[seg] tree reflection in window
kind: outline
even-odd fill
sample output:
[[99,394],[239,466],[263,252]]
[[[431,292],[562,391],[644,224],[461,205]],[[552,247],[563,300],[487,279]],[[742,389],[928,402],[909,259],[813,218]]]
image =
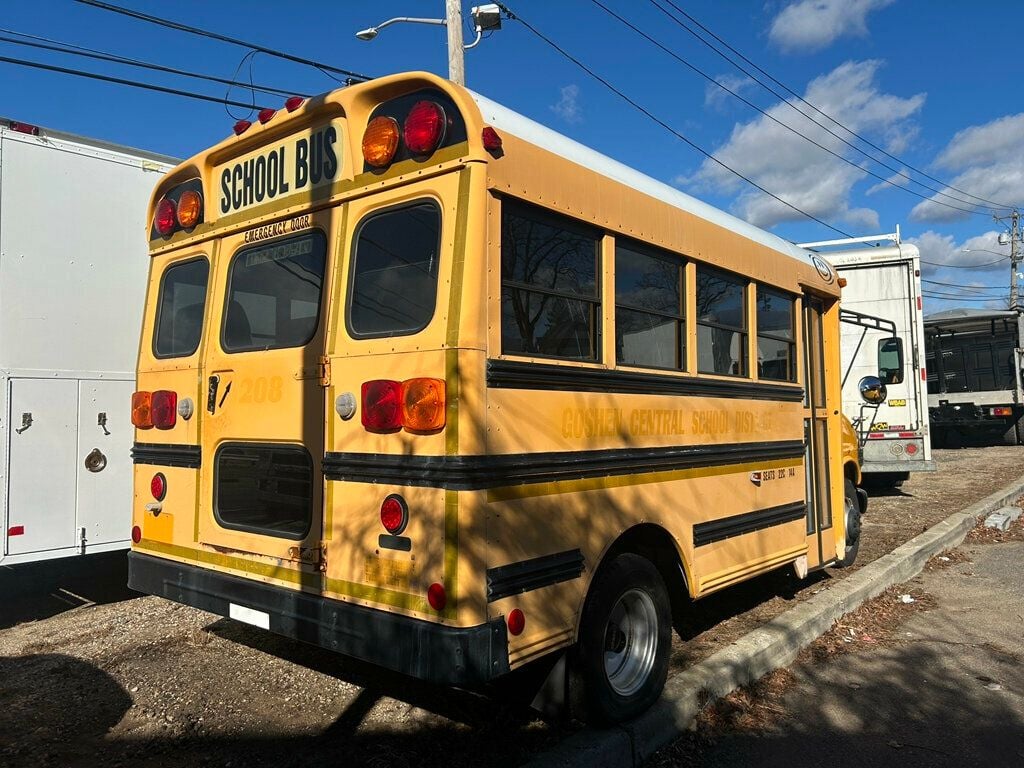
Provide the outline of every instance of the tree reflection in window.
[[698,371],[705,373],[744,376],[748,375],[746,300],[746,281],[740,277],[700,265],[697,270],[697,341]]
[[502,228],[502,351],[507,354],[522,354],[594,361],[599,359],[599,335],[600,312],[598,272],[599,252],[599,234],[568,219],[512,201],[503,203]]
[[653,255],[640,248],[617,243],[615,269],[616,299],[616,355],[619,364],[680,370],[685,370],[685,318],[683,304],[683,262],[679,257],[664,255]]
[[796,381],[796,351],[794,333],[794,322],[795,300],[792,296],[758,285],[756,302],[757,317],[758,374],[760,378],[783,381]]

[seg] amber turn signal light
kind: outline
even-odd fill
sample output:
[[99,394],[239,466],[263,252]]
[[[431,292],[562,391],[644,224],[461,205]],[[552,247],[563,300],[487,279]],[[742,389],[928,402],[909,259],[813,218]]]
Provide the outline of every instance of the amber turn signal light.
[[416,432],[432,432],[445,426],[445,383],[443,379],[427,378],[415,378],[402,382],[402,423],[406,430]]
[[152,412],[152,392],[136,391],[132,396],[131,409],[131,420],[133,425],[140,429],[148,429],[153,427]]
[[379,168],[388,165],[394,157],[399,143],[399,127],[397,121],[390,117],[380,116],[375,118],[368,124],[362,140],[362,149],[365,162],[372,167]]

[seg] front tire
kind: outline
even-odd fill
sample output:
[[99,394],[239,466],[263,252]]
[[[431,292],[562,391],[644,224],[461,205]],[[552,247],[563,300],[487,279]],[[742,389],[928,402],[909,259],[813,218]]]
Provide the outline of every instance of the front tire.
[[837,561],[836,565],[841,568],[851,566],[855,560],[859,550],[861,535],[861,509],[856,488],[850,479],[845,479],[844,484],[844,511],[846,538],[845,555]]
[[579,698],[587,722],[599,725],[608,725],[632,718],[644,711],[655,702],[663,689],[667,675],[671,638],[671,608],[664,581],[650,561],[638,555],[627,553],[618,556],[596,574],[584,608],[573,665],[575,682],[580,687]]

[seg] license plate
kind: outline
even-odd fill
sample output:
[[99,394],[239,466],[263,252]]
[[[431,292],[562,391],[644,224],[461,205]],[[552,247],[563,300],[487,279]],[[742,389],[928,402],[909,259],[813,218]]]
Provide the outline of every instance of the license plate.
[[269,631],[270,618],[268,613],[232,603],[229,603],[229,617],[235,620],[240,621]]

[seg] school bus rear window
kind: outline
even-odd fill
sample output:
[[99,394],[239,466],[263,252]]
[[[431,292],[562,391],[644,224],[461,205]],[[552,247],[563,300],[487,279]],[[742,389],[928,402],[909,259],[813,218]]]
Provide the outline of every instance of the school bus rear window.
[[200,341],[210,265],[206,259],[194,259],[172,265],[165,270],[161,284],[154,344],[154,353],[157,358],[186,357],[195,353]]
[[598,276],[600,234],[571,220],[511,201],[506,201],[502,207],[502,351],[506,354],[520,354],[593,361],[599,360],[600,298]]
[[303,447],[237,444],[221,446],[215,457],[215,515],[220,525],[226,528],[301,540],[310,528],[312,511],[313,467],[310,455]]
[[272,242],[238,252],[232,261],[221,338],[225,352],[240,352],[303,346],[315,335],[318,324],[326,253],[326,240],[321,232],[314,230],[299,236]]
[[424,329],[433,315],[436,301],[441,222],[441,212],[433,201],[425,201],[372,214],[361,223],[355,240],[348,317],[349,332],[356,338],[409,335]]

